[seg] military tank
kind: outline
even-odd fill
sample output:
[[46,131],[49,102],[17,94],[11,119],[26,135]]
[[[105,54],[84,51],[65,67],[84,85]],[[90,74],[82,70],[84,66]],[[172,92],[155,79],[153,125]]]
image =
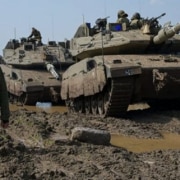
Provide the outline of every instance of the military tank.
[[97,19],[96,26],[91,28],[90,23],[85,23],[78,28],[77,31],[71,41],[70,49],[74,58],[77,62],[77,63],[68,68],[63,75],[62,84],[61,96],[65,101],[70,111],[100,115],[104,117],[109,116],[120,116],[126,113],[129,105],[138,102],[146,102],[152,106],[164,105],[168,102],[169,105],[180,99],[180,36],[178,33],[180,30],[180,23],[172,26],[170,22],[167,23],[163,26],[160,25],[158,19],[166,14],[164,13],[156,18],[144,19],[142,27],[140,29],[136,29],[126,26],[126,24],[112,23],[107,23],[107,18]]
[[54,104],[64,103],[63,102],[59,94],[61,86],[61,75],[68,67],[74,63],[71,58],[70,54],[67,49],[62,46],[62,43],[57,43],[54,41],[50,41],[46,44],[39,45],[34,41],[30,40],[32,39],[21,38],[20,41],[15,39],[8,41],[8,42],[3,50],[3,60],[0,65],[4,74],[11,103],[15,103],[17,102],[25,105],[34,105],[38,102],[51,102]]

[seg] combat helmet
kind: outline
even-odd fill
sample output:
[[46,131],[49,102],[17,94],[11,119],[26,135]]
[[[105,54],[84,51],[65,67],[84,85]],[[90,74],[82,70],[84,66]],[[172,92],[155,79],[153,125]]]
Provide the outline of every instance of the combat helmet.
[[139,13],[137,12],[135,13],[134,13],[131,19],[132,20],[137,19],[141,19],[141,17]]
[[118,18],[127,17],[128,17],[128,16],[127,12],[126,14],[124,10],[122,10],[118,11],[118,15],[117,13]]

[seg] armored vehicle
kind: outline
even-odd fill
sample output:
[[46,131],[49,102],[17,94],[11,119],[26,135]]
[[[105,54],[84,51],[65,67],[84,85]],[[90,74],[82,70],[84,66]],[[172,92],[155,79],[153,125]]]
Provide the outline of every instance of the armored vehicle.
[[80,26],[71,41],[70,49],[74,58],[78,63],[73,65],[63,74],[61,96],[65,101],[70,110],[77,112],[99,114],[102,116],[119,116],[125,114],[129,105],[138,102],[145,101],[150,105],[163,105],[173,103],[180,99],[180,36],[178,33],[180,30],[180,24],[173,25],[172,27],[170,21],[163,26],[159,24],[158,19],[166,14],[165,13],[156,18],[144,19],[141,28],[136,29],[126,26],[126,24],[111,23],[107,23],[107,18],[96,20],[96,26],[91,28],[90,24],[86,23]]
[[3,61],[0,65],[4,74],[11,102],[19,102],[24,105],[35,105],[37,101],[44,102],[51,102],[55,104],[61,103],[62,100],[59,94],[61,86],[61,75],[69,66],[73,64],[70,54],[64,47],[54,41],[49,41],[48,44],[38,45],[35,42],[25,38],[21,38],[21,40],[10,40],[7,44],[3,50]]

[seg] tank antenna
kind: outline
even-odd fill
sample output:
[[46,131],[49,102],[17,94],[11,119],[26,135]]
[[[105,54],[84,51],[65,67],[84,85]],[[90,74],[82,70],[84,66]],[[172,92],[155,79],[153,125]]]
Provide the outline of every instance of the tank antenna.
[[104,52],[103,39],[103,28],[101,28],[101,40],[102,52],[103,66],[104,64]]
[[104,50],[103,35],[107,34],[106,33],[106,28],[107,22],[107,18],[109,18],[109,16],[105,18],[100,18],[96,20],[96,24],[98,29],[100,30],[101,34],[101,40],[102,52],[103,66],[104,64]]
[[85,22],[85,18],[83,13],[82,15],[83,21],[83,25]]
[[86,27],[85,28],[86,24],[85,21],[84,14],[82,14],[83,19],[83,23],[84,27],[83,30],[86,37],[88,33]]
[[106,17],[107,15],[107,5],[105,4],[107,4],[106,0],[104,0],[104,9],[105,13],[104,11],[105,15]]
[[14,28],[14,37],[16,40],[16,28]]
[[54,17],[52,15],[51,20],[51,25],[52,27],[51,26],[52,30],[52,38],[54,41]]

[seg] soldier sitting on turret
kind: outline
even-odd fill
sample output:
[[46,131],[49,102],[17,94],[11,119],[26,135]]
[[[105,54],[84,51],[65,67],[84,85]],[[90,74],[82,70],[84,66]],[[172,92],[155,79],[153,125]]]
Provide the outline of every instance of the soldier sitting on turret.
[[[37,45],[42,45],[41,39],[42,39],[40,31],[39,32],[36,28],[32,27],[32,31],[28,38],[29,39],[32,41],[37,41]],[[32,39],[32,37],[33,37],[33,38]]]
[[138,12],[134,13],[131,19],[130,26],[132,29],[140,29],[141,28],[143,24],[143,20]]
[[[128,17],[127,19],[128,16],[129,15],[122,10],[120,10],[119,12],[118,10],[117,18],[118,16],[117,23],[121,23],[123,26],[123,30],[125,30],[129,28],[130,24]],[[124,26],[125,24],[125,28]]]

